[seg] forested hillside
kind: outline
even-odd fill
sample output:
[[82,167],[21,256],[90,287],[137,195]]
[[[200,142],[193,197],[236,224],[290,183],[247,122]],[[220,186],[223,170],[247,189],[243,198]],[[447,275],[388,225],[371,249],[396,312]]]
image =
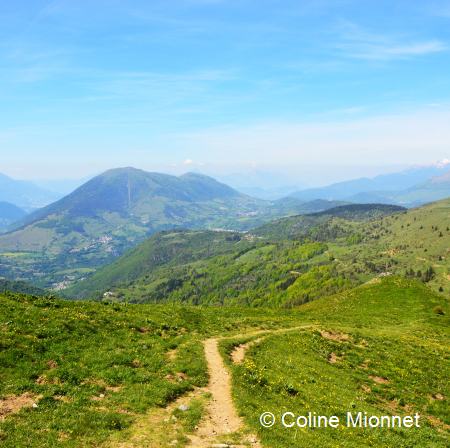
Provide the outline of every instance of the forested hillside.
[[[276,306],[291,307],[356,286],[379,276],[395,274],[419,279],[436,291],[448,295],[450,290],[449,269],[450,229],[441,223],[449,222],[450,201],[446,200],[412,210],[383,206],[347,206],[320,213],[283,219],[266,225],[244,234],[234,233],[227,235],[211,232],[180,232],[157,235],[136,249],[65,292],[70,297],[106,297],[117,301],[148,302],[175,301],[199,304],[236,304],[258,306]],[[167,254],[170,248],[171,256],[161,257],[160,252]]]

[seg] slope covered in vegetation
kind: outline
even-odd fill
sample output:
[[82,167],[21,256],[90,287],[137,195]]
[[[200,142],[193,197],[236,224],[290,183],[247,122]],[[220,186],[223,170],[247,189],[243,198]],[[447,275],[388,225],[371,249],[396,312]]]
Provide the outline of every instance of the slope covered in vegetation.
[[280,217],[301,213],[325,210],[341,203],[322,200],[306,203],[292,198],[272,202],[249,197],[210,177],[195,173],[189,173],[179,176],[148,172],[132,168],[121,168],[108,171],[90,180],[62,199],[34,212],[15,224],[15,230],[0,236],[0,276],[25,280],[44,288],[62,289],[95,271],[98,267],[106,265],[156,232],[171,229],[225,229],[242,231]]
[[[293,306],[358,285],[380,275],[396,274],[421,280],[437,291],[447,294],[450,290],[449,265],[450,230],[444,223],[450,223],[450,201],[446,200],[409,211],[389,206],[344,206],[321,213],[286,218],[263,226],[245,234],[231,233],[227,235],[211,232],[181,232],[156,236],[111,265],[104,268],[85,281],[66,291],[68,296],[101,298],[104,293],[118,301],[145,302],[177,301],[198,304],[237,304],[259,306]],[[169,257],[162,259],[158,254],[163,252]]]
[[113,433],[127,428],[142,414],[151,409],[166,405],[180,395],[208,382],[201,340],[211,334],[224,334],[254,328],[269,328],[292,325],[296,322],[296,313],[283,313],[274,311],[228,308],[219,310],[215,308],[185,307],[175,305],[155,306],[78,302],[74,303],[53,298],[0,293],[0,445],[5,448],[82,447],[98,446]]
[[[311,323],[312,328],[270,335],[251,348],[244,363],[233,367],[234,395],[240,411],[262,440],[264,446],[282,448],[315,446],[321,448],[336,446],[410,447],[414,446],[447,447],[450,430],[450,416],[448,408],[450,364],[449,301],[426,288],[421,282],[396,277],[388,277],[337,295],[320,299],[301,307],[302,321]],[[377,416],[388,415],[420,415],[420,428],[346,428],[347,411],[355,415],[359,412]],[[311,412],[326,416],[339,416],[339,428],[285,428],[280,425],[281,413],[291,411],[297,416]],[[258,417],[264,412],[272,412],[278,422],[271,428],[261,428]],[[240,340],[223,342],[224,353],[229,353]]]

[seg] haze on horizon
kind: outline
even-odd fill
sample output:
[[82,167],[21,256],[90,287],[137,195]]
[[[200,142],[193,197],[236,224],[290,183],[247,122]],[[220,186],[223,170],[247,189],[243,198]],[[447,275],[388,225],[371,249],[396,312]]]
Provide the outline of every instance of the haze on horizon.
[[450,1],[389,1],[324,0],[286,1],[281,4],[273,0],[229,0],[119,1],[20,0],[0,4],[0,146],[1,172],[20,179],[52,179],[83,178],[118,166],[134,166],[145,170],[178,173],[195,170],[224,178],[235,173],[271,172],[306,185],[320,185],[346,179],[374,175],[447,159],[450,155]]

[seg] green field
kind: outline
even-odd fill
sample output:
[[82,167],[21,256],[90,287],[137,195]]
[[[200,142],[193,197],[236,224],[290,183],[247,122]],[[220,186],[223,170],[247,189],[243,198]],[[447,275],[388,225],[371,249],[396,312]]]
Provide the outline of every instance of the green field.
[[[127,441],[137,431],[143,431],[142,417],[158,412],[178,397],[206,384],[208,379],[201,341],[212,335],[231,337],[223,345],[223,352],[227,354],[237,342],[232,336],[256,330],[271,330],[309,325],[308,329],[269,334],[250,350],[243,365],[232,367],[235,402],[247,425],[259,435],[264,447],[317,446],[373,447],[447,446],[450,417],[448,410],[449,338],[448,300],[435,293],[418,281],[389,277],[331,297],[320,299],[290,311],[263,308],[197,307],[175,305],[135,305],[114,303],[68,302],[57,299],[10,294],[1,294],[0,323],[2,328],[0,365],[1,403],[26,402],[16,413],[2,412],[0,439],[5,447],[40,447],[63,446],[71,447],[115,446],[116,441]],[[423,426],[419,429],[399,430],[289,430],[281,428],[263,429],[258,425],[258,415],[264,411],[279,413],[287,409],[300,413],[310,410],[324,414],[343,415],[348,409],[379,414],[421,413]],[[186,435],[193,430],[204,409],[201,401],[194,400],[188,413],[179,416],[177,431]],[[186,438],[178,437],[177,447],[185,446]],[[164,425],[158,429],[162,438],[165,434]],[[171,446],[166,444],[145,446]]]
[[[450,434],[450,415],[448,403],[450,367],[448,301],[439,297],[417,283],[396,278],[391,278],[332,297],[319,300],[299,308],[304,313],[300,321],[312,323],[313,328],[268,336],[251,349],[242,365],[233,367],[235,400],[241,413],[260,436],[265,447],[357,447],[362,446],[385,447],[447,447]],[[349,428],[342,424],[339,428],[285,428],[278,424],[268,430],[259,425],[259,415],[268,411],[274,413],[279,420],[283,412],[291,411],[296,415],[306,415],[310,412],[328,416],[335,415],[345,422],[347,412],[366,412],[370,415],[407,415],[420,414],[420,428],[373,429]],[[223,342],[223,353],[228,353],[240,341]]]
[[[4,402],[14,403],[23,400],[37,403],[37,408],[26,406],[18,413],[8,414],[6,420],[0,420],[0,439],[2,448],[64,446],[71,447],[96,446],[110,437],[115,432],[124,431],[141,415],[151,409],[164,406],[182,394],[207,383],[207,375],[201,340],[212,334],[230,334],[255,328],[270,328],[293,325],[299,313],[283,313],[275,311],[227,308],[219,310],[215,308],[185,307],[176,305],[156,306],[116,304],[101,304],[89,302],[75,303],[49,298],[0,293],[0,396]],[[176,348],[177,356],[172,360],[167,354]]]

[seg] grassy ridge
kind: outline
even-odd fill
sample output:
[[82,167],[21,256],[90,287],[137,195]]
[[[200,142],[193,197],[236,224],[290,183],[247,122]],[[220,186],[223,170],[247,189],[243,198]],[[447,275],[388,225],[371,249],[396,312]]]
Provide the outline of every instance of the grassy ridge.
[[[296,319],[296,313],[281,313],[275,311],[227,308],[219,310],[215,308],[187,307],[172,305],[158,306],[69,302],[51,298],[27,296],[19,294],[0,294],[0,399],[16,402],[25,397],[32,397],[38,408],[26,407],[16,414],[8,414],[4,421],[0,420],[0,445],[7,448],[64,446],[71,447],[96,446],[110,437],[112,433],[126,429],[144,412],[164,405],[192,388],[206,385],[207,375],[201,340],[211,334],[224,334],[246,328],[291,325]],[[168,356],[175,349],[175,356]]]
[[[417,282],[394,277],[384,279],[332,297],[321,299],[301,307],[304,320],[315,324],[315,329],[272,335],[251,350],[244,365],[233,367],[235,399],[242,414],[259,435],[266,446],[281,448],[316,446],[327,448],[331,446],[353,447],[364,446],[383,447],[448,446],[450,416],[448,407],[450,366],[449,302]],[[302,415],[312,412],[324,415],[338,415],[343,422],[347,411],[357,412],[361,411],[376,415],[404,415],[418,412],[421,416],[421,429],[350,429],[342,427],[338,429],[286,429],[277,425],[270,429],[263,429],[259,424],[259,414],[271,410],[279,419],[282,412],[289,411]],[[233,345],[232,341],[225,344],[225,352]]]

